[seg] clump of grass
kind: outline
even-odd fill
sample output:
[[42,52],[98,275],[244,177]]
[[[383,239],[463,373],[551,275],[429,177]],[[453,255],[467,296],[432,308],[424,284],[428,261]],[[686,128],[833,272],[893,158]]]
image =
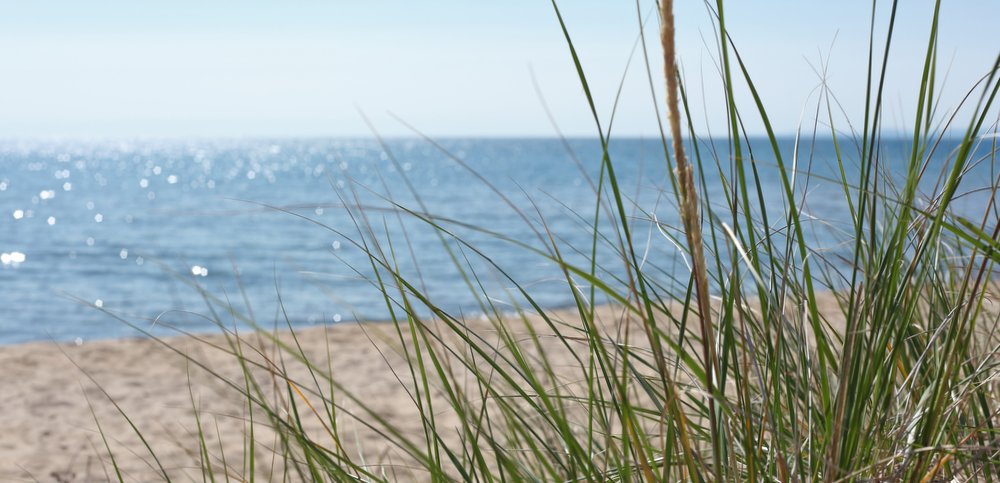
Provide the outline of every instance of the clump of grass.
[[[675,64],[672,1],[661,2],[661,27],[670,136],[663,134],[664,150],[683,226],[683,249],[692,269],[668,284],[638,256],[639,246],[609,148],[611,132],[602,125],[583,67],[557,5],[553,5],[595,121],[601,148],[601,175],[592,184],[597,201],[590,218],[590,256],[585,263],[571,263],[567,247],[539,215],[524,212],[484,178],[483,184],[518,212],[538,237],[538,246],[459,220],[444,220],[418,207],[391,203],[398,216],[419,220],[437,233],[442,246],[485,316],[483,321],[447,311],[399,267],[407,242],[388,237],[390,218],[375,219],[348,189],[338,192],[357,232],[348,234],[303,218],[347,238],[367,255],[372,284],[390,312],[396,355],[384,354],[420,422],[418,431],[404,431],[337,379],[335,370],[304,349],[294,333],[257,332],[258,342],[229,329],[224,347],[241,366],[242,382],[225,381],[245,399],[249,427],[240,462],[206,445],[201,419],[198,423],[199,456],[206,479],[229,478],[252,481],[258,472],[262,433],[273,442],[264,452],[284,478],[317,481],[418,479],[436,481],[819,481],[996,481],[1000,470],[1000,398],[995,270],[999,252],[995,178],[987,184],[987,203],[977,220],[950,209],[976,164],[997,165],[995,102],[1000,85],[997,58],[954,115],[936,127],[939,1],[933,9],[905,173],[890,176],[883,169],[882,123],[886,73],[898,5],[893,1],[882,53],[873,48],[884,21],[873,8],[864,120],[846,134],[839,129],[833,93],[825,92],[816,112],[826,112],[826,123],[813,125],[812,137],[829,135],[837,156],[840,179],[816,180],[836,185],[851,210],[841,251],[828,252],[813,246],[802,186],[813,178],[797,162],[809,141],[796,137],[796,151],[783,153],[751,75],[727,31],[723,1],[712,4],[729,127],[725,153],[707,148],[692,126],[686,89]],[[575,303],[571,311],[552,311],[535,302],[531,290],[461,235],[457,228],[476,230],[536,254],[558,268]],[[350,420],[383,438],[395,459],[384,461],[353,449],[343,421]],[[522,303],[505,312],[496,304],[471,260],[485,262]],[[755,116],[766,128],[768,153],[754,152],[743,130],[743,120]],[[772,161],[783,205],[765,204],[762,165]],[[222,314],[255,322],[206,292],[212,319],[225,329]],[[615,253],[622,269],[609,276],[597,256],[599,245]],[[708,176],[721,177],[722,198],[698,197]],[[749,90],[752,105],[738,106],[736,88]],[[932,158],[949,149],[935,182]],[[677,243],[677,229],[649,220]]]

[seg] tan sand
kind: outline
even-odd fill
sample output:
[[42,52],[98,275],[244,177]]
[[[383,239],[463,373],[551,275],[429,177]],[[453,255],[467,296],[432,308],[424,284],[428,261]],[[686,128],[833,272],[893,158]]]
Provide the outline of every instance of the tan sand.
[[[95,384],[95,380],[135,423],[153,447],[157,456],[170,475],[183,481],[202,480],[197,465],[199,448],[192,399],[198,404],[209,443],[218,449],[220,435],[229,463],[240,468],[247,411],[239,393],[156,341],[145,339],[88,342],[78,346],[74,344],[32,343],[0,348],[0,385],[3,389],[0,401],[4,416],[0,421],[0,481],[107,481],[106,471],[113,472],[88,403],[88,399],[108,438],[127,481],[161,480],[155,463],[117,409]],[[303,348],[325,364],[328,340],[332,366],[337,378],[404,428],[420,429],[419,420],[414,418],[404,392],[366,334],[357,324],[344,324],[336,327],[307,329],[299,333]],[[242,382],[240,368],[232,355],[211,348],[210,344],[226,344],[222,335],[211,335],[199,342],[184,338],[172,338],[167,341],[236,383]],[[388,324],[369,324],[368,331],[377,334],[392,328]],[[272,461],[259,461],[259,472],[266,475]],[[266,436],[260,439],[265,446],[273,444]],[[291,371],[305,377],[305,371]]]
[[[247,415],[245,402],[238,392],[161,343],[147,338],[71,344],[37,343],[0,347],[0,481],[107,481],[111,466],[88,401],[106,434],[127,481],[155,481],[163,479],[148,452],[101,387],[137,425],[172,478],[182,481],[201,481],[198,440],[193,408],[197,407],[215,459],[224,454],[230,467],[242,468]],[[392,369],[407,381],[406,367],[394,350],[396,336],[392,323],[345,324],[296,330],[305,352],[319,365],[329,365],[335,378],[402,432],[419,437],[422,432],[418,412]],[[356,459],[372,465],[405,464],[405,456],[351,417],[340,417],[339,421],[344,449]],[[177,337],[166,341],[237,385],[243,385],[242,371],[232,355],[211,346],[226,346],[224,336],[216,334],[196,339]],[[258,474],[267,482],[271,472],[280,470],[268,456],[268,448],[277,444],[265,427],[256,429]],[[553,337],[542,337],[542,349],[555,365],[571,366],[571,354]],[[285,357],[284,364],[306,394],[313,385],[307,370]],[[612,330],[622,318],[618,308],[603,307],[598,311],[604,327]],[[470,324],[470,329],[492,340],[494,332],[482,321]],[[835,297],[828,295],[820,303],[825,314],[837,313]],[[316,435],[325,432],[317,418],[305,416],[305,423]],[[573,311],[555,312],[555,316],[574,325],[578,318]],[[269,344],[262,344],[270,361],[282,363]],[[443,413],[437,423],[446,427],[457,422]],[[256,370],[257,380],[268,381],[267,371]],[[338,398],[348,410],[358,410],[356,404]],[[446,407],[442,394],[435,394],[435,405]],[[291,341],[286,331],[280,338]],[[542,327],[536,318],[531,326]],[[587,351],[582,340],[579,351]],[[642,338],[635,332],[632,341]],[[265,364],[263,357],[252,358]]]
[[[0,481],[106,481],[115,477],[89,405],[103,429],[127,481],[154,481],[162,479],[154,461],[109,397],[135,422],[172,478],[184,481],[201,481],[197,430],[193,407],[198,406],[208,442],[218,458],[220,443],[230,467],[242,468],[247,415],[245,402],[238,392],[157,341],[146,339],[127,339],[65,344],[37,343],[0,347],[0,409]],[[329,363],[335,378],[403,432],[419,437],[423,431],[416,408],[390,367],[395,368],[404,381],[408,376],[393,346],[398,338],[391,323],[346,323],[328,327],[316,327],[296,331],[304,350],[315,363],[325,366],[329,349]],[[232,355],[211,346],[226,346],[223,335],[207,335],[200,341],[178,336],[165,341],[237,384],[243,385],[242,371]],[[340,429],[347,452],[369,464],[380,465],[405,460],[404,455],[348,416],[343,418]],[[263,445],[257,448],[257,473],[267,481],[272,467],[267,448],[274,446],[273,435],[258,427],[255,439]],[[288,372],[306,391],[313,386],[307,370],[287,358]],[[558,365],[560,358],[553,339],[547,338],[544,348]],[[306,417],[307,427],[322,434],[324,429],[315,418]],[[492,332],[482,321],[470,327],[480,333]],[[278,361],[271,344],[265,344],[270,360]],[[456,425],[444,414],[438,424]],[[268,381],[267,372],[258,370],[259,381]],[[446,402],[439,393],[434,400],[444,408]],[[347,409],[358,409],[351,402],[344,402]],[[610,320],[609,308],[601,309]],[[287,331],[280,337],[290,341]],[[572,319],[573,313],[561,314]]]

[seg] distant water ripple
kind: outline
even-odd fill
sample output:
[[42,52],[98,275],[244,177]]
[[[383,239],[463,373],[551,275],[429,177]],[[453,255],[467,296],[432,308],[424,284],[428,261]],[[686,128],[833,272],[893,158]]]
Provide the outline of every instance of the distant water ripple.
[[[313,324],[362,318],[385,319],[389,313],[373,287],[367,258],[348,238],[357,239],[357,228],[342,206],[345,202],[365,204],[367,217],[383,241],[390,241],[403,270],[418,286],[426,287],[440,306],[473,314],[479,309],[434,232],[417,220],[392,210],[392,201],[418,211],[421,207],[402,179],[406,174],[428,212],[541,246],[520,215],[469,172],[429,144],[415,140],[390,140],[388,154],[371,140],[212,140],[204,141],[131,141],[127,142],[7,141],[0,143],[0,343],[47,339],[70,340],[134,336],[135,331],[81,301],[98,306],[158,332],[170,332],[153,319],[190,331],[211,330],[204,300],[188,283],[196,282],[266,326],[285,323],[277,302],[279,296],[293,324]],[[549,229],[570,247],[590,250],[587,224],[593,216],[594,195],[589,182],[598,178],[600,151],[595,140],[569,141],[585,172],[581,172],[561,141],[552,139],[469,139],[442,141],[446,147],[497,188],[540,228],[538,208]],[[664,285],[685,267],[676,250],[648,221],[652,217],[671,227],[677,223],[659,140],[615,140],[611,151],[620,183],[627,194],[644,260],[661,273]],[[546,306],[567,305],[572,299],[557,270],[542,258],[489,235],[441,221],[489,256]],[[841,188],[819,177],[835,175],[833,146],[821,141],[799,167],[809,164],[817,179],[798,181],[807,196],[806,212],[823,228],[815,230],[818,246],[837,247],[837,234],[848,217]],[[511,283],[465,249],[482,282],[501,300]],[[759,160],[768,203],[780,208],[781,197],[771,158]],[[720,203],[725,189],[706,165],[710,199]],[[960,200],[959,208],[975,211],[982,198],[971,195]],[[301,217],[306,217],[350,236],[343,237]],[[979,166],[987,181],[995,167]],[[602,260],[613,266],[614,258],[606,249]],[[583,256],[567,249],[565,255],[577,261]],[[903,154],[906,143],[889,144]],[[251,303],[248,311],[240,285]]]

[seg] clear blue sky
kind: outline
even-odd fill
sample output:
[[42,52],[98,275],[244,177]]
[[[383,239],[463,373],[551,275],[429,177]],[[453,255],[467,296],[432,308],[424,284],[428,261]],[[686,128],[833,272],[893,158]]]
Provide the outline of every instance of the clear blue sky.
[[[354,106],[364,109],[384,135],[407,135],[409,131],[386,115],[389,110],[434,136],[545,136],[553,133],[532,84],[532,70],[562,130],[569,135],[591,135],[595,132],[551,5],[546,0],[304,1],[92,1],[0,0],[0,137],[267,136],[353,136],[369,134]],[[743,54],[781,133],[793,132],[804,110],[809,124],[816,97],[809,97],[821,80],[810,65],[829,61],[829,83],[851,116],[861,117],[870,1],[739,0],[727,6],[732,37]],[[564,0],[561,5],[605,119],[638,32],[636,8],[632,1]],[[951,105],[991,64],[1000,49],[995,23],[1000,17],[1000,3],[995,0],[945,1],[940,54],[942,67],[948,69],[946,105]],[[723,129],[713,33],[707,11],[699,0],[678,1],[680,55],[701,128]],[[902,0],[894,62],[890,66],[887,119],[892,126],[908,125],[930,21],[931,2],[924,0]],[[619,135],[654,135],[656,123],[643,65],[636,61],[628,74],[615,129]],[[649,16],[654,75],[660,73],[656,18]],[[642,0],[642,14],[652,13],[652,2]]]

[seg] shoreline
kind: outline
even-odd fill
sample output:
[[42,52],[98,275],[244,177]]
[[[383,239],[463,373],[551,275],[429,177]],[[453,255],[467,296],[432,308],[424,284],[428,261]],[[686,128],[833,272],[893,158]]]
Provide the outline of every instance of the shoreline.
[[[248,417],[246,399],[231,384],[243,385],[243,373],[235,356],[219,348],[228,347],[224,333],[173,336],[159,340],[145,337],[69,343],[37,342],[0,346],[0,388],[0,406],[8,416],[0,421],[0,481],[54,481],[68,482],[106,480],[105,471],[114,476],[94,417],[99,421],[127,481],[163,478],[138,436],[114,406],[119,405],[151,444],[171,478],[199,480],[199,442],[194,408],[198,408],[209,448],[222,448],[230,465],[241,465]],[[422,438],[420,415],[409,395],[406,380],[404,359],[395,351],[399,335],[390,321],[346,322],[294,329],[297,341],[316,367],[331,368],[332,377],[342,386],[337,389],[338,419],[346,450],[370,464],[398,464],[408,457],[350,414],[360,406],[343,397],[344,391],[351,393],[404,434]],[[289,375],[307,394],[317,389],[307,368],[288,357],[276,358],[274,343],[264,342],[253,332],[239,332],[246,349],[261,349],[251,360],[280,360]],[[547,329],[536,314],[526,317],[532,329],[541,329],[540,347],[556,367],[572,368],[574,355],[557,338],[543,336]],[[597,306],[597,324],[611,335],[621,317],[621,306]],[[834,292],[820,293],[820,312],[842,327]],[[267,456],[274,434],[257,419],[254,425],[259,454]],[[464,320],[470,330],[492,342],[496,330],[478,317]],[[547,311],[553,320],[575,326],[580,322],[575,309]],[[303,417],[303,425],[325,435],[323,424],[318,418]],[[290,343],[292,334],[287,328],[276,331],[278,340]],[[254,367],[254,378],[270,382],[269,372]],[[450,414],[441,414],[439,424],[457,424]],[[444,395],[432,394],[443,409],[449,407]],[[281,471],[262,462],[257,472]],[[512,321],[504,325],[518,333],[524,326]],[[269,392],[281,398],[283,387]],[[409,328],[401,325],[405,337]],[[328,394],[329,386],[318,390]],[[180,353],[198,362],[187,361]],[[579,350],[587,350],[583,340]]]

